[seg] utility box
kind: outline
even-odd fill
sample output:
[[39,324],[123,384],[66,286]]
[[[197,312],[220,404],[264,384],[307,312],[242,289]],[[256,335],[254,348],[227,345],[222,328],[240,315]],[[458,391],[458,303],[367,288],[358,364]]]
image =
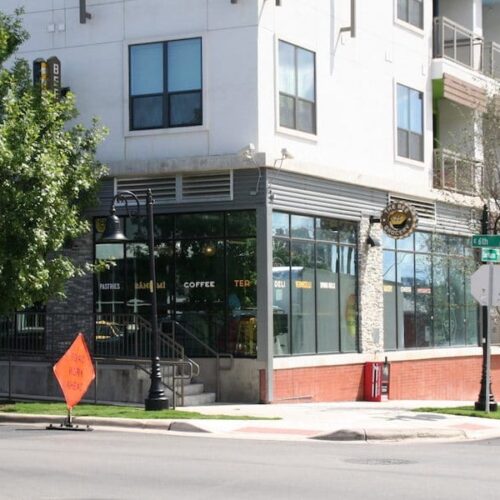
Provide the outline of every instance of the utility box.
[[378,401],[388,400],[389,394],[390,364],[386,361],[384,362],[366,362],[364,366],[364,401]]

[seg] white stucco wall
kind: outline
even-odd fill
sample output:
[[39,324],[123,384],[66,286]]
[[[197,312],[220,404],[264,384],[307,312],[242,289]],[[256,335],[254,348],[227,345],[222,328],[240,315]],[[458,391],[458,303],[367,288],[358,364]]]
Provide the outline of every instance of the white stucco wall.
[[[296,158],[283,162],[283,168],[414,195],[428,194],[432,153],[432,109],[430,72],[432,19],[432,9],[425,8],[424,30],[413,29],[395,18],[395,2],[358,2],[356,21],[358,34],[352,39],[348,33],[340,34],[340,27],[350,26],[350,2],[312,2],[305,0],[295,0],[277,8],[270,2],[263,2],[259,39],[259,150],[264,151],[269,159],[268,164],[279,158],[281,149],[285,146]],[[277,43],[281,39],[316,52],[317,96],[317,135],[301,134],[279,127],[278,89],[269,85],[269,81],[277,82]],[[424,92],[425,162],[413,162],[396,158],[395,126],[396,122],[395,89],[398,82]]]
[[[284,0],[279,8],[272,0],[241,0],[235,5],[226,0],[87,0],[87,8],[93,18],[80,25],[78,0],[2,0],[2,10],[9,12],[21,4],[25,4],[24,24],[32,36],[19,54],[29,60],[56,55],[61,59],[63,86],[69,86],[75,92],[82,121],[87,124],[97,114],[111,132],[99,150],[99,158],[114,165],[127,164],[120,172],[141,174],[145,161],[226,156],[220,168],[228,168],[228,155],[234,155],[248,143],[254,143],[266,166],[280,166],[281,148],[287,148],[295,158],[282,163],[282,168],[417,197],[430,197],[432,162],[432,0],[424,0],[424,29],[418,29],[396,19],[397,1],[357,2],[356,38],[339,31],[350,24],[350,3],[331,0]],[[203,126],[130,132],[128,128],[128,44],[186,38],[199,35],[203,41]],[[304,134],[279,127],[279,105],[277,44],[281,39],[314,51],[316,56],[317,135]],[[424,162],[414,162],[396,157],[396,86],[397,82],[424,92]],[[442,14],[470,27],[481,24],[480,0],[442,0]],[[494,32],[498,22],[487,16],[487,31]]]
[[[25,4],[24,25],[31,35],[18,54],[31,62],[36,58],[57,55],[62,63],[62,86],[69,86],[76,95],[81,121],[89,125],[92,116],[99,116],[103,124],[109,128],[110,134],[99,150],[99,156],[106,162],[130,161],[227,154],[235,153],[249,142],[255,142],[257,135],[257,49],[256,45],[257,3],[247,1],[232,5],[226,0],[87,0],[87,10],[93,17],[84,24],[79,24],[79,0],[5,0],[2,4],[3,11],[10,12],[20,5]],[[194,37],[203,37],[203,103],[204,121],[203,126],[163,130],[128,132],[128,44]]]

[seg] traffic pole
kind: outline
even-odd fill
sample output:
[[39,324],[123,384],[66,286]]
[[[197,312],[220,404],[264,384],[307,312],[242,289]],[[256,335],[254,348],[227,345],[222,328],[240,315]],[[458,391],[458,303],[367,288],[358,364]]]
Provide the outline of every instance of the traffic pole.
[[[492,323],[489,319],[490,310],[492,299],[493,266],[490,262],[489,275],[489,282],[490,290],[488,296],[488,306],[481,306],[482,356],[482,371],[480,392],[474,406],[476,410],[487,411],[497,411],[498,407],[493,395],[491,387],[490,360],[490,351],[491,333],[490,326]],[[481,234],[488,234],[489,218],[489,214],[488,205],[484,204],[481,222]]]

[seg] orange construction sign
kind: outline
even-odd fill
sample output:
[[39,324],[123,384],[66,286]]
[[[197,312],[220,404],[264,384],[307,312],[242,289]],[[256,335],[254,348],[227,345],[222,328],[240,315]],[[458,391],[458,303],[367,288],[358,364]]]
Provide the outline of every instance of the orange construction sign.
[[68,409],[70,410],[77,404],[78,404],[86,392],[90,384],[95,378],[95,372],[92,358],[90,354],[83,334],[79,333],[75,340],[65,353],[53,367],[54,374],[61,388],[65,398]]

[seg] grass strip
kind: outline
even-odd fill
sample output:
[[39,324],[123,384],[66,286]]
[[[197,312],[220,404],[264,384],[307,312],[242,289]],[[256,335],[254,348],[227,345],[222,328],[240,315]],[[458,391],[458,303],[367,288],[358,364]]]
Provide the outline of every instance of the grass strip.
[[477,410],[472,406],[465,406],[461,407],[454,407],[436,408],[424,407],[415,409],[412,411],[419,412],[436,413],[453,415],[474,417],[494,419],[500,419],[500,412],[496,411],[492,411],[488,412]]
[[[145,411],[143,408],[107,405],[79,404],[72,410],[72,415],[76,417],[95,417],[118,418],[145,419],[205,419],[228,420],[279,420],[279,417],[262,417],[223,415],[214,415],[178,410]],[[63,403],[41,402],[18,402],[14,403],[0,404],[0,412],[7,413],[31,414],[46,415],[58,415],[65,416],[67,413],[67,406]]]

